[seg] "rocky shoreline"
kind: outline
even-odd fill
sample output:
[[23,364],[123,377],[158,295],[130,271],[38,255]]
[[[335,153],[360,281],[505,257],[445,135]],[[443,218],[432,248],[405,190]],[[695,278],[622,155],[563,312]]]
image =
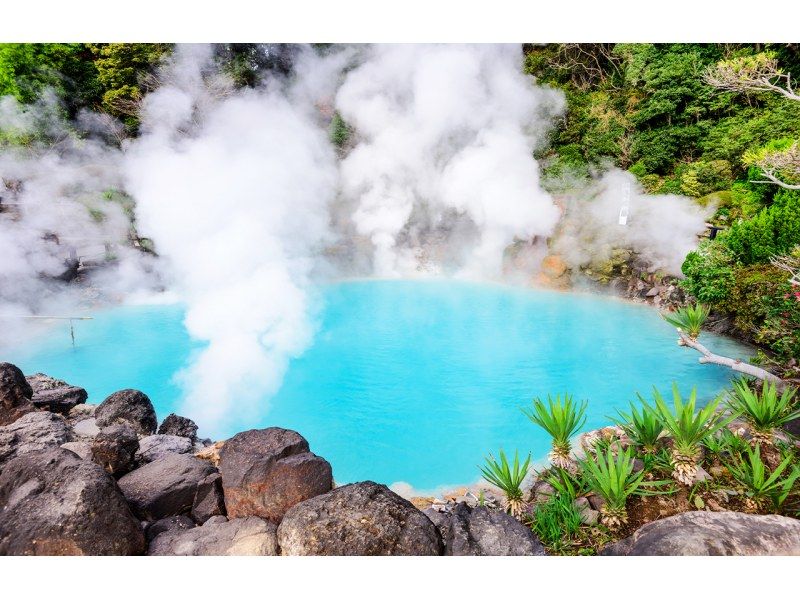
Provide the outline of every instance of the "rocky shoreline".
[[[197,426],[190,420],[172,413],[159,424],[152,405],[145,393],[129,389],[115,392],[98,405],[86,405],[86,391],[39,373],[27,377],[11,363],[0,363],[0,555],[490,555],[499,556],[546,555],[545,547],[529,528],[502,510],[500,497],[488,491],[477,496],[467,491],[413,504],[383,485],[367,481],[335,487],[331,464],[311,451],[307,441],[296,431],[277,428],[244,431],[222,442],[197,439]],[[788,517],[748,515],[742,513],[693,511],[647,523],[629,537],[605,547],[603,554],[800,554],[800,521]],[[540,483],[533,486],[529,499],[534,503],[548,492]],[[584,512],[589,519],[598,511],[587,501]]]

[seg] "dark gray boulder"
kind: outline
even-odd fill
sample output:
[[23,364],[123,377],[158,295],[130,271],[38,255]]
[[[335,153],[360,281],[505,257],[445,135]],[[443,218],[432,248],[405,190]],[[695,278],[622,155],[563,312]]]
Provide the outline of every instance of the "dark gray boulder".
[[440,555],[443,551],[442,539],[436,527],[431,520],[409,502],[393,492],[383,485],[368,481],[343,486],[295,505],[287,512],[278,528],[278,541],[283,555]]
[[197,526],[191,518],[184,515],[176,515],[161,519],[153,523],[148,526],[145,533],[148,543],[152,541],[159,534],[170,531],[191,529]]
[[92,444],[84,441],[72,441],[60,445],[61,448],[71,451],[81,458],[91,461],[93,456],[92,453]]
[[445,554],[455,556],[540,556],[546,554],[542,544],[529,528],[507,513],[482,507],[471,508],[464,503],[460,503],[455,508],[450,518],[450,524],[445,541]]
[[210,520],[203,526],[187,530],[173,530],[157,535],[150,545],[148,554],[156,556],[274,556],[278,554],[278,544],[276,538],[276,525],[253,516],[225,521]]
[[197,489],[191,510],[191,517],[201,525],[213,516],[226,515],[221,476],[217,471],[205,477],[198,485]]
[[215,471],[212,465],[191,455],[171,454],[143,466],[123,476],[117,483],[136,516],[143,520],[153,521],[173,515],[189,513],[193,504],[198,484],[207,476]]
[[193,451],[193,445],[191,439],[179,436],[158,434],[144,437],[139,442],[139,448],[136,458],[138,463],[145,464],[159,459],[169,454],[185,454]]
[[296,504],[329,491],[333,483],[331,466],[326,460],[310,452],[307,441],[297,432],[280,428],[268,428],[240,433],[225,442],[220,452],[219,470],[221,474],[226,508],[230,518],[254,515],[278,523],[289,508]]
[[33,411],[23,416],[7,426],[0,427],[0,467],[14,457],[45,449],[56,448],[72,439],[72,434],[63,417],[47,411]]
[[198,427],[191,419],[174,414],[169,414],[163,421],[159,427],[158,434],[166,434],[184,437],[189,439],[193,442],[196,440]]
[[132,470],[135,466],[135,457],[139,447],[139,440],[133,427],[126,423],[109,426],[101,430],[94,439],[92,446],[92,459],[100,465],[109,473],[118,477]]
[[736,512],[718,512],[694,511],[680,514],[646,524],[629,537],[606,547],[600,554],[616,556],[740,556],[800,555],[800,520],[776,515],[753,515]]
[[422,511],[434,524],[437,528],[442,538],[445,539],[449,530],[451,514],[439,511],[429,507]]
[[86,390],[77,386],[73,386],[61,380],[47,376],[40,372],[26,378],[32,388],[33,394],[31,400],[35,407],[61,414],[66,416],[76,405],[85,403],[88,397]]
[[108,396],[96,409],[94,415],[97,425],[101,428],[118,423],[126,422],[132,425],[138,434],[147,435],[156,433],[157,421],[155,411],[149,398],[143,393],[137,390],[127,389],[118,391]]
[[12,364],[3,361],[0,365],[0,426],[4,426],[12,423],[24,415],[35,410],[31,400],[33,392],[22,371]]
[[55,448],[17,457],[6,464],[0,476],[0,555],[140,555],[145,549],[144,537],[139,523],[133,515],[112,478],[97,464],[81,459],[67,449]]

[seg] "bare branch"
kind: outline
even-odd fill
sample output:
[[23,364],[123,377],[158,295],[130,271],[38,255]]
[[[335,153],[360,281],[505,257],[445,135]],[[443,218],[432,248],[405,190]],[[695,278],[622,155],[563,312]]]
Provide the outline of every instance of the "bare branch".
[[770,54],[765,53],[752,56],[742,57],[721,61],[707,70],[703,78],[706,83],[716,88],[728,91],[743,92],[764,91],[778,93],[791,100],[800,101],[800,97],[792,83],[790,73],[783,73],[780,69],[776,58]]
[[703,345],[698,342],[679,330],[680,342],[681,345],[690,347],[701,353],[702,357],[698,361],[703,364],[711,363],[728,367],[737,372],[752,376],[758,379],[768,381],[776,385],[780,391],[787,386],[786,382],[777,376],[760,367],[744,362],[740,360],[714,354]]

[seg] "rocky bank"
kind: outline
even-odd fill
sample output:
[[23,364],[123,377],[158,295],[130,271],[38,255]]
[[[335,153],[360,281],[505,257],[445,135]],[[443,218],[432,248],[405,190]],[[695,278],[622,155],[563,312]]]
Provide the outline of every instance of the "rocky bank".
[[[133,388],[115,392],[97,406],[86,405],[86,391],[40,373],[27,377],[12,364],[0,363],[0,555],[420,555],[544,556],[546,550],[531,530],[488,500],[484,506],[455,501],[446,509],[420,509],[382,484],[367,481],[335,487],[331,464],[311,451],[308,443],[298,432],[274,427],[243,432],[218,443],[197,439],[197,427],[191,420],[171,413],[159,426],[150,398]],[[800,522],[785,517],[745,515],[740,513],[686,513],[647,524],[626,539],[607,548],[606,554],[800,554]]]

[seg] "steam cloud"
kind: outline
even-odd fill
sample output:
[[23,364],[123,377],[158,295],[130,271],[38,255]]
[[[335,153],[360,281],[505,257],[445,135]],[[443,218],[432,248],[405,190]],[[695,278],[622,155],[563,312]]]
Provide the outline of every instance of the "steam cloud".
[[[555,238],[552,247],[553,252],[561,255],[569,265],[575,268],[599,263],[610,258],[613,249],[622,247],[632,249],[655,270],[659,269],[671,275],[680,276],[683,259],[697,244],[697,236],[705,230],[705,222],[714,212],[714,206],[703,207],[688,198],[674,195],[645,195],[632,174],[613,168],[584,189],[574,192],[567,200],[563,228]],[[627,206],[627,223],[619,223],[620,212]]]
[[302,352],[314,337],[311,278],[315,254],[329,238],[327,204],[334,198],[337,176],[335,156],[302,85],[284,90],[275,82],[265,88],[234,93],[210,71],[211,49],[200,46],[180,47],[166,73],[167,83],[147,97],[142,108],[143,135],[127,149],[126,170],[128,187],[136,198],[139,229],[154,240],[167,263],[175,284],[187,306],[185,325],[192,336],[209,344],[181,376],[186,392],[186,409],[205,430],[212,430],[233,412],[245,418],[261,397],[277,391],[290,358]]
[[358,232],[371,240],[375,247],[374,268],[378,276],[401,275],[417,269],[427,232],[447,237],[460,222],[460,232],[471,232],[471,250],[453,264],[485,276],[497,276],[505,249],[513,240],[551,233],[559,215],[551,197],[539,187],[539,169],[532,155],[550,126],[552,116],[564,109],[563,95],[553,90],[536,86],[521,71],[522,55],[519,46],[445,46],[391,45],[372,48],[359,66],[349,72],[337,95],[335,104],[346,121],[354,126],[360,142],[341,163],[343,194],[357,206],[352,217]]
[[[615,171],[557,201],[539,186],[539,167],[533,156],[565,102],[560,92],[539,86],[521,72],[521,49],[509,46],[401,46],[339,48],[322,56],[308,47],[297,50],[291,77],[271,76],[257,89],[237,89],[215,70],[209,46],[179,46],[160,74],[161,85],[143,100],[141,136],[119,146],[109,141],[109,124],[85,113],[72,125],[83,133],[78,139],[55,118],[55,98],[44,96],[39,105],[24,110],[12,98],[0,98],[0,131],[26,134],[44,126],[59,143],[0,150],[0,176],[11,185],[0,191],[0,314],[40,313],[80,302],[73,288],[53,280],[64,270],[65,246],[112,246],[119,259],[115,270],[96,273],[92,284],[122,294],[163,281],[187,306],[185,325],[192,336],[207,344],[179,376],[186,394],[183,410],[211,435],[234,417],[245,419],[279,388],[289,360],[303,352],[313,340],[318,304],[314,289],[321,278],[341,276],[363,263],[362,274],[399,277],[425,270],[485,278],[499,278],[508,245],[552,238],[552,248],[576,268],[608,254],[614,246],[629,246],[657,267],[676,273],[686,252],[693,247],[707,213],[686,198],[642,196],[629,174]],[[153,240],[160,257],[154,262],[125,244],[132,224],[124,205],[103,195],[110,189],[122,189],[135,199],[136,231]],[[339,157],[327,137],[327,126],[335,108],[352,129],[352,140]],[[617,222],[625,189],[630,189],[629,224],[621,227]],[[337,264],[335,248],[351,249]]]

